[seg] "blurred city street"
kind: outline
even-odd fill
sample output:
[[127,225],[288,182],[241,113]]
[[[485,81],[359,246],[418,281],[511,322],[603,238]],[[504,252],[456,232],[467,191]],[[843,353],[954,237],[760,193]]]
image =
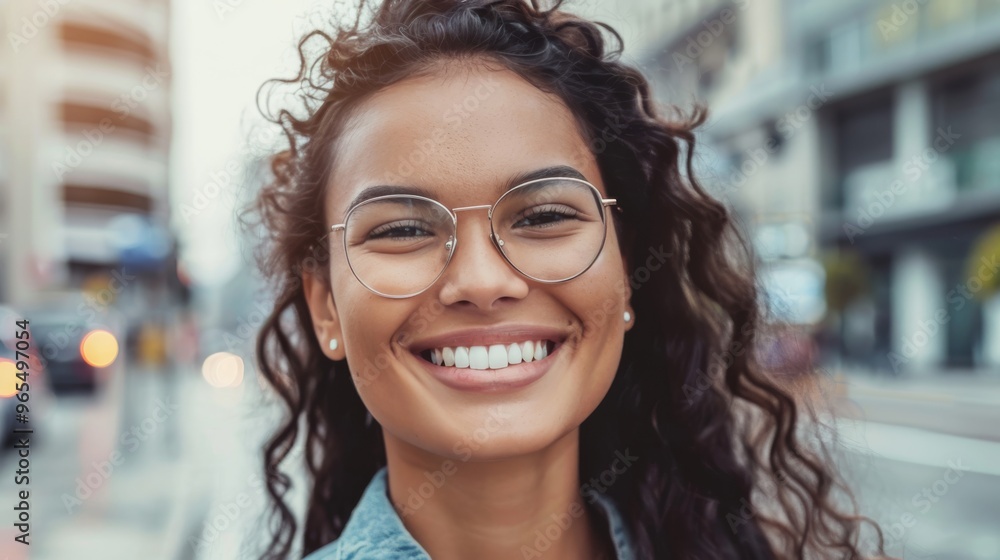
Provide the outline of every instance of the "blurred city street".
[[[258,448],[274,411],[259,408],[255,383],[244,384],[245,392],[211,387],[195,370],[184,370],[164,378],[163,372],[137,371],[119,395],[61,397],[52,407],[32,449],[32,487],[39,491],[33,504],[32,559],[99,558],[106,560],[145,558],[252,558],[248,550],[265,497],[260,491]],[[1000,500],[1000,430],[1000,379],[962,378],[947,382],[882,380],[857,373],[831,384],[827,395],[838,405],[837,449],[863,512],[882,524],[890,552],[906,559],[993,560],[1000,557]],[[110,424],[145,437],[134,449],[100,427]],[[158,415],[157,408],[177,405],[151,430],[142,431],[143,422]],[[0,460],[0,469],[9,472],[15,459],[9,449]],[[4,545],[6,560],[29,558],[15,548]],[[111,469],[106,466],[116,447],[124,459]],[[11,478],[3,477],[0,491],[10,493]],[[80,489],[95,486],[89,495]]]
[[[17,330],[31,331],[30,428],[31,548],[13,544],[17,531],[6,516],[0,519],[0,560],[251,559],[267,537],[261,448],[283,414],[259,373],[253,343],[272,310],[275,295],[252,258],[266,232],[240,226],[239,216],[273,177],[270,157],[287,147],[284,134],[259,114],[259,87],[270,78],[295,76],[300,36],[332,19],[350,16],[349,2],[302,0],[263,2],[179,0],[22,0],[0,3],[0,21],[10,45],[0,51],[0,436],[9,436],[18,423]],[[778,336],[758,338],[765,368],[781,380],[794,379],[804,399],[820,396],[837,434],[832,446],[864,514],[881,523],[890,553],[906,559],[1000,560],[1000,0],[567,0],[567,10],[614,26],[625,42],[621,59],[641,69],[663,118],[704,103],[709,119],[697,132],[692,171],[703,188],[725,206],[752,248],[766,319]],[[0,505],[8,509],[16,494],[17,451],[9,441],[0,451]],[[286,464],[294,483],[287,499],[297,515],[305,510],[299,441]],[[292,275],[328,258],[324,244],[287,273]],[[794,378],[815,365],[825,372],[821,379]],[[619,140],[609,130],[594,131],[602,145]],[[283,106],[281,91],[263,105]]]
[[1000,379],[954,379],[938,378],[929,383],[900,380],[874,382],[869,377],[848,381],[846,398],[840,403],[839,442],[847,464],[846,470],[863,512],[878,521],[886,534],[888,552],[907,559],[986,560],[1000,558],[1000,500]]
[[[264,500],[259,490],[259,445],[268,411],[252,405],[246,391],[212,388],[196,370],[185,370],[165,379],[162,371],[134,371],[127,387],[111,387],[109,395],[60,397],[49,409],[44,423],[32,438],[31,465],[32,515],[30,559],[99,558],[243,558],[239,547],[245,545]],[[2,535],[4,560],[30,557],[10,544],[14,534],[5,527]],[[8,448],[0,460],[3,472],[13,472],[17,455]],[[0,488],[4,495],[14,495],[13,477],[3,476]],[[232,508],[241,493],[249,499]],[[219,530],[208,538],[213,520]],[[106,426],[118,426],[118,433],[110,433]]]

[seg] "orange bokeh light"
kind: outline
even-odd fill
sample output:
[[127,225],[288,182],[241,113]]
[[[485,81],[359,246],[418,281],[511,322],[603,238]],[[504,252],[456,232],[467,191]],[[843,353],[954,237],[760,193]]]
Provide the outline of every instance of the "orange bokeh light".
[[18,371],[14,362],[8,360],[0,359],[0,398],[8,398],[14,396],[17,392],[16,386],[21,381],[17,377]]
[[118,343],[113,334],[104,330],[95,330],[88,333],[82,340],[80,346],[81,355],[85,362],[94,367],[104,367],[110,365],[117,357],[119,348]]

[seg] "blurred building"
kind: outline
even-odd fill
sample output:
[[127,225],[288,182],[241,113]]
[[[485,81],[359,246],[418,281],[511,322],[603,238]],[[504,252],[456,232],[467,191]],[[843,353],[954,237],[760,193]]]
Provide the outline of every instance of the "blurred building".
[[739,212],[763,261],[764,285],[786,319],[825,331],[836,354],[855,365],[911,374],[970,367],[1000,369],[1000,298],[994,293],[997,251],[983,241],[1000,222],[1000,0],[717,0],[617,4],[632,43],[632,54],[653,77],[660,100],[688,107],[695,100],[706,101],[714,113],[703,130],[707,146],[700,162],[704,184]]
[[[169,2],[137,0],[106,2],[94,0],[18,0],[0,4],[0,18],[7,44],[0,52],[0,132],[0,263],[0,297],[19,305],[32,305],[54,292],[96,288],[120,298],[156,299],[166,288],[162,279],[169,276],[174,245],[167,233],[167,161],[169,153],[171,72],[167,53]],[[142,313],[143,306],[121,306]]]
[[973,249],[1000,220],[1000,0],[928,0],[923,2],[804,4],[792,14],[805,79],[824,82],[837,96],[823,111],[821,124],[825,141],[821,168],[822,240],[828,246],[857,252],[866,266],[870,289],[862,304],[870,307],[855,339],[872,341],[858,353],[848,344],[848,353],[895,371],[959,367],[1000,366],[995,353],[1000,316],[997,300],[983,292],[984,283],[999,273],[989,258],[985,264]]

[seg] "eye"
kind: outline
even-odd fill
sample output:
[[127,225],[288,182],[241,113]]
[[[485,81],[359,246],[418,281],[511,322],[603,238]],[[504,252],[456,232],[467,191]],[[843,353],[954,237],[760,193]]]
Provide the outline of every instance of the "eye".
[[394,240],[411,239],[423,237],[430,237],[435,234],[427,228],[426,224],[413,220],[404,222],[396,222],[385,224],[374,229],[367,235],[367,240],[374,240],[385,239]]
[[542,228],[554,226],[562,222],[576,218],[577,212],[573,209],[564,205],[546,205],[542,206],[538,206],[527,209],[515,217],[512,227]]

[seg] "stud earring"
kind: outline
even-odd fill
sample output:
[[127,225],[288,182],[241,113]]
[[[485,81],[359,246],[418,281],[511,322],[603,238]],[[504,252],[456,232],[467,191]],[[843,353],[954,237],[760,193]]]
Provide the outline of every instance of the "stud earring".
[[331,338],[329,342],[329,349],[332,350],[336,350],[338,347],[338,342],[336,338]]
[[631,312],[625,311],[623,317],[625,322],[627,323],[631,321],[632,317],[630,313]]

